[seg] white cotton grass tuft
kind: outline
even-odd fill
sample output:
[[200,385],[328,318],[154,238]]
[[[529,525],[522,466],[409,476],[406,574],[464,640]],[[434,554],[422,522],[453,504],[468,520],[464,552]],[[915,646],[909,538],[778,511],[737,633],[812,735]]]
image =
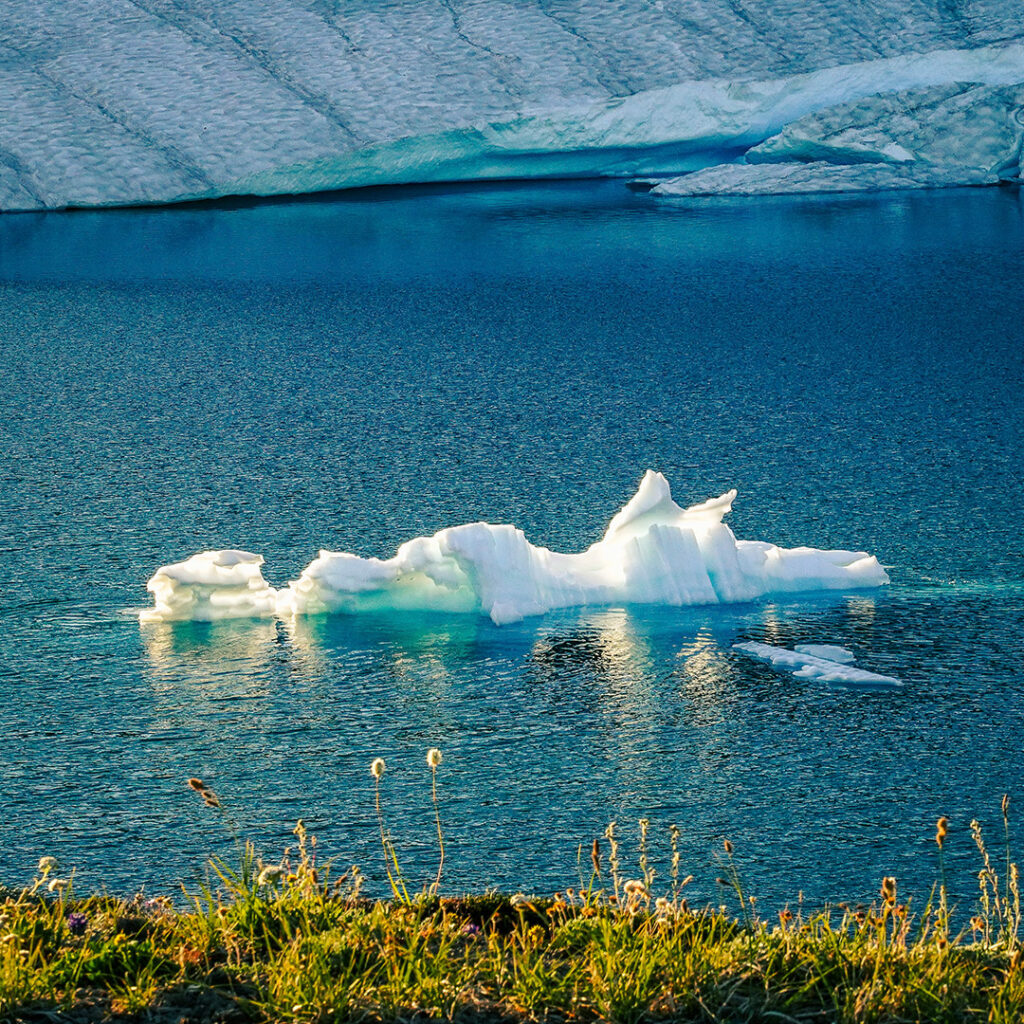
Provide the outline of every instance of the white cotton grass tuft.
[[281,865],[268,864],[264,866],[260,872],[257,881],[257,885],[261,886],[274,884],[282,878],[283,870]]
[[427,752],[426,758],[428,766],[432,769],[436,769],[442,762],[442,754],[440,749],[436,747],[431,747]]
[[379,757],[374,759],[370,766],[370,770],[373,777],[379,780],[383,776],[385,769],[385,760]]
[[58,868],[58,862],[56,858],[52,856],[44,856],[39,860],[37,870],[44,875]]

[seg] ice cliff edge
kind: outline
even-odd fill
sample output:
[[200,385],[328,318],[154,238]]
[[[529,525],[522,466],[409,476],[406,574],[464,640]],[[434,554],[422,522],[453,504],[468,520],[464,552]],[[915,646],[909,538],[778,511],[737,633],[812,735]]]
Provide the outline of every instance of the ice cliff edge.
[[[837,103],[853,103],[875,93],[969,81],[1004,86],[1024,82],[1017,46],[1024,38],[1024,6],[1015,0],[875,0],[776,0],[770,5],[748,0],[574,0],[517,4],[501,0],[164,0],[6,0],[0,26],[0,210],[153,203],[241,194],[293,193],[369,184],[504,177],[659,174],[692,171],[729,161],[795,121]],[[812,77],[819,72],[840,68],[838,90]]]

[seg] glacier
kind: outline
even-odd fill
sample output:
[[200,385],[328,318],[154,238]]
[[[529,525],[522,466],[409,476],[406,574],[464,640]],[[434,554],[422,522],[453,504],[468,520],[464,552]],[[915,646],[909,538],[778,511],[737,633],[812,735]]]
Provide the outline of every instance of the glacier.
[[[747,162],[744,156],[803,119],[831,110],[871,118],[877,96],[965,85],[1002,89],[1024,84],[1024,6],[1014,0],[875,0],[775,0],[770,6],[747,0],[573,0],[519,4],[506,0],[190,0],[5,0],[0,31],[0,211],[176,202],[233,195],[288,194],[375,184],[548,176],[675,176],[731,165],[788,189],[777,171],[747,169],[785,152],[802,165],[823,146],[831,153],[823,168],[838,162],[834,126],[808,124]],[[951,183],[966,165],[972,180],[1018,178],[1020,165],[963,161],[956,131],[938,141],[945,113],[919,106],[914,117],[937,134],[924,156],[897,138],[918,165],[916,176],[881,162],[873,181]],[[1002,139],[998,99],[974,91],[964,101]],[[710,192],[752,191],[732,173],[690,184]],[[656,191],[662,196],[684,188],[681,182]],[[828,171],[807,171],[824,183]]]
[[391,559],[365,558],[349,553],[324,551],[289,585],[277,591],[262,578],[262,555],[236,550],[207,551],[158,569],[147,585],[155,604],[139,613],[142,622],[288,616],[334,612],[422,610],[484,614],[499,626],[556,609],[585,605],[655,604],[677,606],[746,602],[774,594],[875,587],[888,583],[888,576],[876,558],[864,552],[803,547],[787,549],[766,542],[738,540],[723,520],[736,496],[735,490],[686,509],[675,503],[666,477],[649,469],[631,500],[613,517],[602,539],[580,553],[565,554],[531,544],[516,527],[478,522],[448,528],[404,543]]
[[733,649],[770,665],[777,670],[790,672],[796,678],[849,686],[883,689],[898,688],[903,686],[901,679],[868,671],[855,666],[855,656],[847,649],[836,645],[814,644],[798,644],[792,651],[778,646],[757,642],[744,642],[733,645]]

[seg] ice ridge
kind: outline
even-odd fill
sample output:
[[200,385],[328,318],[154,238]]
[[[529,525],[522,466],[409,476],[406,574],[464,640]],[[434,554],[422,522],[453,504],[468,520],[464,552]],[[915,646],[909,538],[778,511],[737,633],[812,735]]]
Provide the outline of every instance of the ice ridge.
[[621,604],[702,605],[750,601],[770,594],[875,587],[889,580],[876,558],[863,552],[806,548],[785,549],[766,542],[738,540],[723,520],[735,499],[736,491],[685,509],[674,502],[666,477],[648,470],[634,496],[612,520],[603,538],[581,553],[565,554],[534,545],[514,526],[472,522],[408,541],[388,560],[323,550],[288,586],[276,591],[263,580],[261,555],[238,551],[208,551],[157,570],[147,585],[155,604],[141,613],[141,621],[197,620],[392,610],[431,610],[485,614],[498,625],[572,606]]

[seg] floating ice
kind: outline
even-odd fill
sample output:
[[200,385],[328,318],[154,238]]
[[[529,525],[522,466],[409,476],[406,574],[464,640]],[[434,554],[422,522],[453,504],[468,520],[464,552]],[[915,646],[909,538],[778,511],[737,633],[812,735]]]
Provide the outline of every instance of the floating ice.
[[734,649],[766,662],[779,670],[790,671],[797,678],[854,686],[885,688],[903,686],[898,678],[878,674],[855,667],[853,654],[845,648],[829,645],[800,644],[792,651],[784,648],[757,642],[746,642],[733,645]]
[[798,653],[803,654],[841,664],[852,665],[856,661],[854,653],[846,648],[837,645],[819,644],[796,644],[793,649]]
[[682,606],[748,601],[773,593],[874,587],[889,581],[877,559],[863,552],[806,548],[785,549],[760,541],[739,541],[721,519],[730,511],[735,491],[685,509],[674,502],[665,476],[648,470],[633,498],[612,520],[603,539],[579,554],[562,554],[531,544],[515,526],[471,523],[405,542],[391,559],[363,558],[352,554],[323,551],[291,584],[276,593],[261,578],[261,556],[234,551],[205,553],[158,570],[147,586],[156,598],[156,607],[143,613],[143,620],[203,619],[400,609],[483,613],[499,625],[567,606],[637,603]]
[[237,550],[219,550],[197,554],[182,562],[161,567],[148,582],[147,588],[154,596],[155,606],[140,613],[141,621],[195,620],[205,621],[229,618],[262,617],[275,614],[277,592],[264,581],[260,567],[264,562],[263,556]]

